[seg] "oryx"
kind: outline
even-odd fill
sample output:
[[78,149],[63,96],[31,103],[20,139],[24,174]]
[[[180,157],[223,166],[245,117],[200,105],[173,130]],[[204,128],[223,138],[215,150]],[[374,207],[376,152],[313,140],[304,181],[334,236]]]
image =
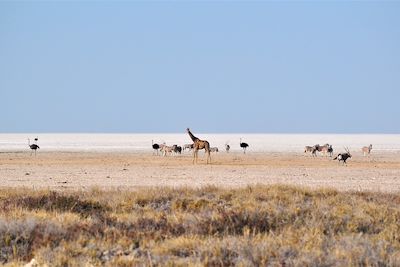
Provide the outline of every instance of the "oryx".
[[346,153],[340,153],[332,160],[338,160],[338,162],[343,161],[343,166],[345,163],[347,167],[347,163],[346,161],[347,159],[352,157],[350,152],[348,148],[346,147],[345,149]]

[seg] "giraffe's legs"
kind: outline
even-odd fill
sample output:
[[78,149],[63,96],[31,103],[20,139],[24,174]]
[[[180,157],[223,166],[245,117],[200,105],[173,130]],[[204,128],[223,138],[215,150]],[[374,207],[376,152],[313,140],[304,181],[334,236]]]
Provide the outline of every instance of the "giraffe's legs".
[[194,165],[196,161],[197,164],[197,153],[198,155],[197,151],[198,152],[196,148],[193,150],[193,163]]

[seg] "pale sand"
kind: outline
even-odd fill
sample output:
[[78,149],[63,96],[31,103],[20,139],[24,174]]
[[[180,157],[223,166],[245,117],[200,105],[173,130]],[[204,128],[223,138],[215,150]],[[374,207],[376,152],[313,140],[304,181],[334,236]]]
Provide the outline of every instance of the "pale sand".
[[30,152],[16,153],[0,153],[0,187],[16,187],[60,189],[89,189],[93,187],[98,187],[104,189],[136,189],[143,186],[177,186],[200,187],[208,185],[227,187],[239,187],[258,184],[279,184],[296,185],[317,188],[326,187],[341,190],[392,192],[400,192],[400,154],[395,152],[382,152],[374,153],[369,157],[364,157],[359,153],[354,152],[353,158],[348,160],[348,167],[340,165],[328,157],[320,157],[314,158],[298,153],[251,153],[245,154],[220,152],[212,155],[212,164],[206,166],[204,152],[199,152],[199,165],[192,165],[192,155],[188,153],[177,156],[156,156],[151,153],[106,153],[84,152],[45,152],[39,151],[37,156],[30,156]]

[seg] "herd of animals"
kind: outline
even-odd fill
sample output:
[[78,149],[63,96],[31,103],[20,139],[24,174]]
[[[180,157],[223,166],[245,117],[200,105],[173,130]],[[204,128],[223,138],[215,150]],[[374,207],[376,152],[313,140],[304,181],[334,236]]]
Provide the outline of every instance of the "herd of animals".
[[[333,149],[332,145],[326,144],[322,146],[318,144],[317,144],[313,146],[306,146],[304,150],[304,153],[310,153],[313,157],[317,156],[317,152],[319,152],[323,154],[324,155],[328,155],[328,153],[331,158],[333,154]],[[339,162],[343,161],[343,164],[347,164],[346,160],[352,157],[352,156],[348,148],[346,147],[345,149],[346,153],[340,153],[332,160],[338,160]],[[372,148],[372,144],[368,145],[370,146],[365,146],[361,148],[361,150],[364,156],[369,155],[371,152]]]
[[[197,163],[198,157],[198,151],[204,149],[206,153],[207,157],[207,164],[211,162],[210,152],[219,152],[218,147],[211,147],[208,141],[200,139],[193,135],[193,134],[188,127],[186,130],[193,143],[189,144],[185,144],[183,147],[177,145],[167,146],[165,143],[161,144],[154,143],[152,139],[152,147],[155,153],[159,156],[159,151],[165,156],[173,153],[177,154],[181,154],[185,150],[193,151],[193,163]],[[308,153],[315,157],[317,156],[317,151],[323,155],[329,155],[331,158],[333,155],[333,149],[332,145],[328,144],[322,145],[317,144],[313,146],[305,146],[304,153]],[[352,157],[352,156],[348,148],[346,146],[345,151],[347,152],[336,154],[338,155],[332,159],[334,160],[338,160],[338,162],[343,162],[343,164],[347,164],[346,160]],[[37,143],[38,138],[34,138],[35,142],[32,144],[30,143],[30,139],[28,139],[28,145],[31,150],[31,156],[34,150],[35,156],[37,149],[41,149]],[[361,150],[364,156],[369,155],[372,149],[372,143],[368,146],[364,146]],[[243,153],[246,153],[246,150],[250,145],[242,141],[240,138],[239,146],[243,149]],[[229,144],[225,144],[225,149],[228,154],[231,148]]]
[[[177,145],[167,146],[165,143],[161,144],[155,144],[152,139],[152,147],[157,155],[159,151],[165,156],[168,154],[177,153],[181,154],[182,150],[189,150],[189,151],[193,150],[193,163],[196,163],[198,158],[198,151],[204,148],[207,155],[207,165],[211,160],[210,152],[219,152],[218,147],[211,147],[208,141],[200,139],[193,135],[193,134],[188,127],[186,130],[189,136],[193,142],[192,144],[186,144],[182,147]],[[240,139],[240,146],[243,150],[244,154],[249,144],[245,143]],[[230,149],[230,144],[225,144],[225,149],[228,154]]]
[[[177,145],[167,146],[165,143],[161,144],[156,144],[152,142],[152,148],[154,149],[154,153],[159,154],[159,150],[166,157],[168,154],[177,153],[181,154],[182,151],[188,149],[189,151],[193,149],[193,163],[197,162],[198,156],[198,150],[205,149],[207,156],[207,164],[210,160],[210,152],[218,152],[218,147],[210,147],[209,142],[205,140],[201,140],[193,135],[193,134],[188,127],[186,130],[193,142],[192,144],[186,144],[182,147]],[[317,157],[317,151],[325,155],[333,156],[333,149],[332,145],[328,144],[322,145],[317,144],[313,146],[306,146],[303,153],[310,153],[313,157]],[[340,153],[332,160],[338,160],[338,162],[342,162],[343,164],[347,164],[347,159],[351,158],[352,156],[347,146],[344,153]],[[370,154],[372,149],[372,144],[368,145],[370,146],[365,146],[361,149],[364,155],[365,156]],[[240,139],[239,145],[243,149],[243,153],[246,153],[246,149],[250,146],[246,143],[245,143]],[[225,144],[225,149],[228,154],[230,149],[230,144]]]
[[[152,147],[154,151],[157,155],[159,155],[159,151],[165,156],[168,154],[173,154],[171,153],[180,154],[186,150],[191,151],[194,149],[195,143],[190,144],[186,144],[182,146],[175,145],[169,146],[166,145],[165,142],[161,144],[154,143],[153,139],[152,142]],[[241,141],[241,138],[239,144],[245,154],[247,147],[249,147],[250,146],[246,143]],[[219,151],[218,147],[210,147],[210,152],[219,152]],[[228,154],[230,150],[230,145],[226,143],[225,146],[225,150]],[[190,131],[189,129],[186,130]]]

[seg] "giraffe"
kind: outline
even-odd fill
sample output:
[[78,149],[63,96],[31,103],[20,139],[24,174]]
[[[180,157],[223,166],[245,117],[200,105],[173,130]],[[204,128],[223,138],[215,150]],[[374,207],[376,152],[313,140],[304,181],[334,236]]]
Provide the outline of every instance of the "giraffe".
[[207,154],[207,165],[210,161],[211,164],[210,149],[210,147],[209,142],[205,140],[201,140],[193,135],[188,127],[187,129],[186,129],[189,135],[193,142],[193,157],[194,155],[193,161],[193,165],[196,161],[197,164],[198,154],[198,150],[203,149],[205,149],[205,151]]

